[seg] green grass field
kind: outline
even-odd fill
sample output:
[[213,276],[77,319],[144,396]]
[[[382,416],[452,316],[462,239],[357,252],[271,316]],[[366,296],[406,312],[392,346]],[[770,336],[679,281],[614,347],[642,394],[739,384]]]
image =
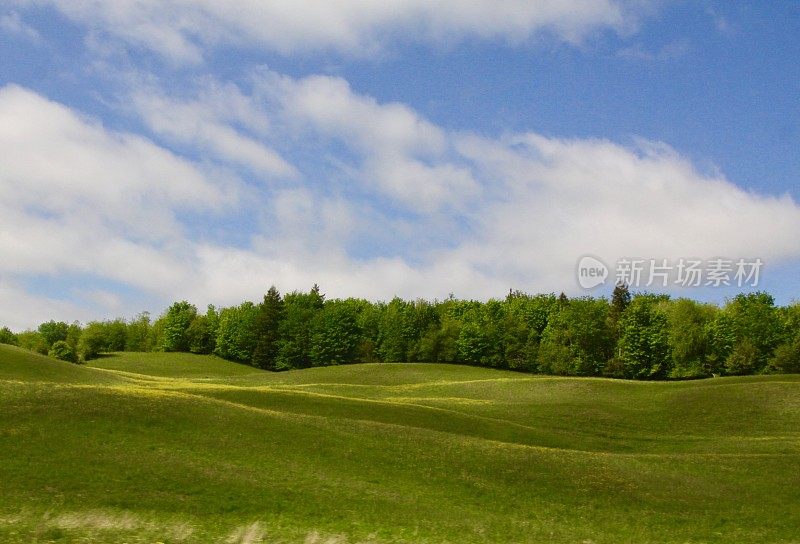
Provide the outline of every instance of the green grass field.
[[664,542],[800,542],[800,376],[725,378],[679,383],[656,383],[540,377],[480,368],[427,364],[385,364],[332,367],[273,374],[213,358],[180,354],[119,354],[99,359],[86,366],[71,365],[0,345],[0,543],[80,542],[141,543],[230,543],[283,542],[319,544],[406,542],[572,542],[577,543]]

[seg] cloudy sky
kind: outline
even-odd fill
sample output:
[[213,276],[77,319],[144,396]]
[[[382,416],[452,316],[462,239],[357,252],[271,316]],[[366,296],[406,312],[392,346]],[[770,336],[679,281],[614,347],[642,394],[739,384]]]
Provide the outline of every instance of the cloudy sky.
[[[509,291],[584,293],[576,280],[576,262],[587,253],[613,265],[619,258],[763,259],[760,284],[784,303],[798,298],[800,284],[800,2],[624,0],[228,0],[3,0],[0,4],[0,323],[19,330],[51,318],[80,321],[161,311],[172,299],[226,305],[259,298],[272,283],[285,292],[319,283],[329,297],[493,297]],[[694,288],[675,293],[719,302],[739,289]]]

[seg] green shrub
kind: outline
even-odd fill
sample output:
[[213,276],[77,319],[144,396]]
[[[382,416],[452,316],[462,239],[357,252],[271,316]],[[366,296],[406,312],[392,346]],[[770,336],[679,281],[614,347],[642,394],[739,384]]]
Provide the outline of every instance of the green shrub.
[[732,375],[745,375],[753,373],[758,362],[758,350],[752,341],[746,338],[735,345],[730,354],[725,361],[725,369],[727,374]]
[[73,363],[77,363],[78,359],[77,355],[71,346],[65,340],[59,340],[54,342],[49,351],[49,356],[60,360]]
[[800,336],[794,342],[780,345],[775,351],[774,355],[770,362],[770,369],[780,373],[800,373]]
[[7,327],[0,328],[0,344],[18,345],[18,340],[16,335]]

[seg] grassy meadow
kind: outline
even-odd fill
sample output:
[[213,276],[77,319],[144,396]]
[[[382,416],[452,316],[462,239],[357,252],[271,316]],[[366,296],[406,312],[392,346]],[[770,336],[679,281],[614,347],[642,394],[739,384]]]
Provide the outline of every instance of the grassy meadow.
[[157,353],[123,353],[106,356],[80,367],[7,346],[0,346],[0,543],[240,543],[275,542],[321,544],[414,542],[439,543],[800,542],[800,375],[723,378],[685,382],[637,382],[591,378],[541,377],[483,368],[432,364],[362,364],[270,373],[207,356]]

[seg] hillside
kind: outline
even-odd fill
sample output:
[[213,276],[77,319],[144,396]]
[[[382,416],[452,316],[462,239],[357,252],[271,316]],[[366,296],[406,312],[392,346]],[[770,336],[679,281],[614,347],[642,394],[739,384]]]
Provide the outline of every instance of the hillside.
[[319,368],[273,374],[210,357],[175,354],[117,354],[78,367],[0,345],[0,482],[0,542],[376,542],[796,542],[800,525],[800,376],[787,375],[663,383],[541,377],[482,368],[427,364],[377,364]]

